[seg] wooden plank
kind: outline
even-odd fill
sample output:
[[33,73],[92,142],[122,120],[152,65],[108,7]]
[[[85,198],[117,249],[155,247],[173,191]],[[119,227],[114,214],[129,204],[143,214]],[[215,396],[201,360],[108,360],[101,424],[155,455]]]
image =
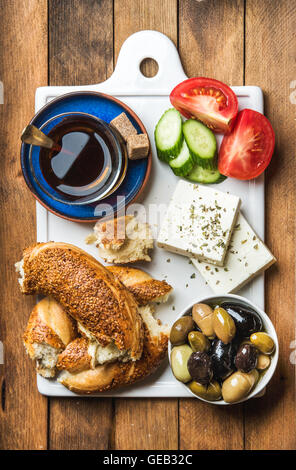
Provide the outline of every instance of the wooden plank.
[[243,411],[241,405],[236,405],[232,407],[226,407],[206,404],[194,399],[181,399],[179,407],[179,422],[180,444],[180,449],[185,450],[239,450],[243,448]]
[[[58,0],[51,0],[49,4],[49,81],[50,85],[77,85],[101,82],[109,76],[113,69],[113,7],[112,0],[92,1],[66,0],[62,2]],[[51,449],[108,449],[112,427],[112,399],[86,399],[80,398],[76,399],[50,399],[50,428],[49,445]]]
[[201,2],[194,2],[190,0],[182,0],[179,4],[179,45],[181,57],[185,72],[189,76],[205,76],[212,77],[225,82],[230,85],[243,85],[244,38],[244,0],[234,0],[230,1],[226,0],[209,0]]
[[114,438],[112,444],[112,448],[123,450],[174,450],[178,449],[178,401],[175,399],[158,399],[117,399],[115,402],[115,413]]
[[262,87],[265,97],[265,112],[271,121],[276,135],[276,150],[271,164],[266,173],[266,241],[278,260],[277,266],[266,274],[266,311],[274,323],[280,341],[280,356],[278,369],[263,399],[246,404],[246,448],[251,449],[295,449],[296,441],[295,388],[295,366],[290,361],[290,343],[295,340],[295,225],[295,114],[296,109],[295,100],[290,101],[290,95],[296,87],[290,89],[290,83],[296,79],[296,65],[294,60],[296,47],[295,31],[296,27],[296,0],[280,1],[267,1],[246,0],[246,84],[255,84]]
[[[206,76],[218,79],[232,85],[243,85],[243,80],[244,46],[243,42],[244,32],[244,0],[228,1],[222,1],[208,0],[204,2],[193,2],[189,0],[184,0],[180,2],[179,19],[179,37],[180,53],[183,65],[188,76]],[[197,400],[180,400],[179,412],[180,432],[180,449],[243,449],[243,410],[241,404],[231,408],[223,408],[212,405],[206,405]]]
[[[118,399],[115,403],[115,409],[116,423],[114,431],[114,449],[178,449],[178,400],[146,399],[128,400]],[[173,0],[154,1],[136,0],[115,0],[114,7],[114,48],[116,58],[124,40],[134,32],[145,29],[153,29],[165,33],[177,44],[177,2]],[[152,63],[147,63],[143,70],[149,76],[155,74],[155,68]]]
[[86,0],[82,2],[78,0],[50,0],[49,5],[49,75],[50,85],[81,85],[101,82],[110,76],[113,70],[113,0]]
[[105,450],[111,447],[113,432],[112,399],[98,398],[93,398],[50,399],[50,412],[50,433],[49,448],[61,450]]
[[[151,29],[159,31],[165,34],[177,44],[177,0],[163,0],[160,2],[156,0],[114,0],[114,44],[115,58],[116,60],[122,44],[131,34],[141,30]],[[153,61],[147,59],[141,68],[142,72],[147,76],[153,76],[157,71],[157,67]]]
[[22,336],[28,316],[35,302],[33,298],[25,298],[20,293],[17,282],[17,276],[14,270],[14,263],[22,257],[22,249],[35,241],[35,201],[26,186],[22,176],[19,159],[21,131],[34,114],[34,98],[35,88],[47,84],[47,0],[17,1],[0,0],[0,79],[3,83],[4,95],[4,103],[0,105],[0,146],[1,150],[0,169],[1,176],[0,207],[1,219],[0,230],[0,248],[1,266],[0,339],[4,344],[4,366],[0,366],[0,382],[2,386],[0,393],[0,449],[45,449],[47,444],[47,399],[38,394],[36,386],[36,374],[32,364],[25,353],[22,341]]

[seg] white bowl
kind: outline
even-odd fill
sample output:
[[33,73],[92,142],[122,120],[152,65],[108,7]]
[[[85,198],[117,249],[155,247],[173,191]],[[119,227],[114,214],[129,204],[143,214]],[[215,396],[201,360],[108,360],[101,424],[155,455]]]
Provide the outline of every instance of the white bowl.
[[[184,315],[190,313],[194,304],[198,303],[213,304],[228,301],[232,301],[251,308],[256,311],[262,320],[264,329],[272,338],[275,344],[275,351],[271,357],[271,364],[249,395],[236,403],[240,403],[248,400],[261,393],[270,381],[274,373],[277,366],[279,354],[279,348],[277,335],[274,327],[271,321],[265,312],[249,300],[238,295],[230,294],[223,295],[219,295],[198,299],[185,308],[176,318],[175,321],[182,317]],[[209,401],[199,397],[192,392],[187,385],[175,379],[179,384],[180,382],[192,396],[200,400],[211,404],[220,405],[231,405],[235,403],[228,403],[223,400],[213,401]],[[168,351],[170,366],[171,364],[170,358],[172,346],[169,340]]]

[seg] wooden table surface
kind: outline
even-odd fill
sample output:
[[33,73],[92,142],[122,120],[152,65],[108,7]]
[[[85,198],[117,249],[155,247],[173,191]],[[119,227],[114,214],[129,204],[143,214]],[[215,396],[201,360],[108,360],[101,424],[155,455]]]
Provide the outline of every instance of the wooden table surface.
[[[296,449],[295,390],[295,367],[291,362],[295,337],[295,138],[296,84],[296,0],[290,0],[81,0],[0,0],[0,78],[4,87],[4,104],[0,104],[0,142],[1,156],[0,223],[1,289],[0,339],[4,344],[4,365],[0,366],[0,448],[5,449],[281,449]],[[36,386],[36,375],[22,345],[22,332],[35,299],[21,297],[13,264],[21,257],[22,249],[35,240],[35,201],[24,184],[19,161],[20,133],[34,112],[34,95],[36,87],[44,85],[77,85],[102,82],[112,73],[122,43],[131,33],[145,29],[155,29],[168,35],[178,47],[187,76],[209,76],[233,85],[259,85],[264,91],[266,113],[276,131],[276,152],[266,174],[266,242],[279,261],[266,275],[266,310],[277,328],[280,344],[279,366],[264,398],[231,407],[214,407],[193,399],[48,399],[38,394]],[[152,74],[153,65],[147,63],[145,73]]]

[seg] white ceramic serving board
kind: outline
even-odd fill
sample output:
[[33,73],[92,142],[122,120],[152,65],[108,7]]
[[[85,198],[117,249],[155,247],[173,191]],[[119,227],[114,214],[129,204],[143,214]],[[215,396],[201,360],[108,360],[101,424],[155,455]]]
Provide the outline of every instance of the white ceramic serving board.
[[[101,84],[75,87],[43,87],[36,90],[36,111],[56,96],[73,91],[86,90],[103,92],[114,96],[130,106],[142,120],[148,132],[152,144],[153,158],[151,175],[142,202],[150,217],[147,221],[151,223],[156,236],[160,222],[178,179],[170,170],[167,165],[159,161],[156,155],[153,134],[155,125],[164,111],[170,106],[169,95],[175,85],[187,78],[183,70],[178,53],[173,43],[164,35],[155,31],[141,31],[130,36],[122,46],[114,72],[110,78]],[[140,265],[156,278],[167,280],[174,288],[174,293],[168,303],[157,307],[156,315],[164,322],[172,324],[177,314],[194,301],[211,294],[211,290],[186,258],[155,248],[152,257],[152,262]],[[50,240],[68,242],[78,246],[96,257],[96,247],[85,244],[84,239],[91,231],[92,225],[67,221],[52,214],[37,203],[37,240],[42,243]],[[262,177],[252,181],[244,182],[232,179],[228,179],[218,186],[219,190],[239,195],[242,202],[242,211],[259,236],[264,239],[264,181]],[[156,374],[142,382],[115,392],[106,393],[98,396],[129,397],[187,397],[191,396],[182,385],[176,382],[166,361]],[[250,108],[263,113],[263,96],[260,88],[251,86],[245,87],[232,87],[238,97],[240,109]],[[264,309],[264,279],[262,275],[239,292]],[[57,382],[38,377],[38,388],[41,393],[50,396],[76,396]],[[157,75],[152,78],[145,78],[140,71],[140,62],[146,58],[152,58],[157,61],[159,68]],[[161,207],[157,218],[153,212],[156,204]],[[203,71],[198,69],[197,64],[196,75],[202,75]],[[196,277],[191,279],[192,272],[196,272]],[[143,210],[138,206],[139,214]]]

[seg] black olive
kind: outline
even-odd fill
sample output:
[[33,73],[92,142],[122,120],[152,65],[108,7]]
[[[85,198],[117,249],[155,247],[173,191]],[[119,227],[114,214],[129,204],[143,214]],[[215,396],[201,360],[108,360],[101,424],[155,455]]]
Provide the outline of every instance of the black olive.
[[263,326],[262,321],[259,315],[252,309],[248,307],[243,306],[239,304],[225,302],[220,305],[222,306],[233,319],[235,323],[238,335],[242,337],[249,337],[253,333],[262,330]]
[[254,346],[250,344],[242,344],[238,351],[236,356],[235,359],[235,365],[237,369],[243,372],[248,373],[252,370],[256,368],[258,357],[258,351],[255,346]]
[[191,375],[192,379],[201,384],[206,385],[212,380],[213,374],[211,359],[205,352],[193,352],[189,358],[187,365],[188,370],[190,375]]
[[234,360],[237,352],[238,346],[237,341],[233,340],[231,343],[225,344],[219,339],[215,339],[212,344],[210,352],[210,356],[212,360],[212,366],[215,379],[223,379],[229,375],[234,369]]

